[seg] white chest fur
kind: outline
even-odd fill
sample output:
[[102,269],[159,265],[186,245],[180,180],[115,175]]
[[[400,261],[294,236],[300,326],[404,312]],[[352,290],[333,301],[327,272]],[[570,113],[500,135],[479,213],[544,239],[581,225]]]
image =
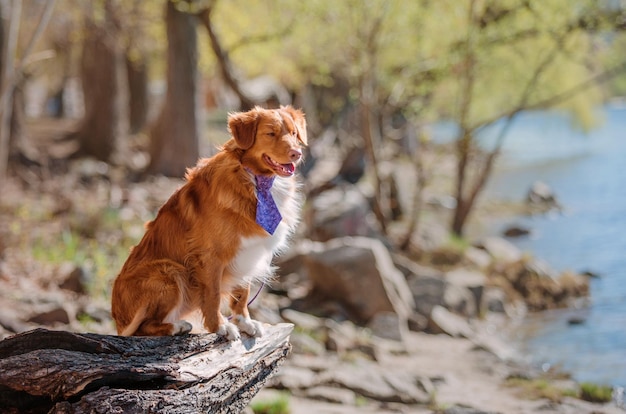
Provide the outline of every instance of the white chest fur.
[[271,189],[272,195],[282,217],[281,221],[273,235],[247,238],[243,238],[238,252],[235,258],[229,266],[229,271],[232,276],[232,285],[247,284],[264,280],[271,277],[273,271],[271,264],[273,256],[286,248],[289,237],[294,231],[299,219],[300,201],[297,196],[295,179],[277,177]]

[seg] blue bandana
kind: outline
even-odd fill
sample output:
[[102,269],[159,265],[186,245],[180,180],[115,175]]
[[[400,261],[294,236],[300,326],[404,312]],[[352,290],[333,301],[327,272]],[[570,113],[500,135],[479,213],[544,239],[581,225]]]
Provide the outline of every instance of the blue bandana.
[[268,176],[255,175],[257,192],[256,222],[272,236],[282,219],[282,217],[274,200],[270,191],[274,181],[274,176],[266,177]]

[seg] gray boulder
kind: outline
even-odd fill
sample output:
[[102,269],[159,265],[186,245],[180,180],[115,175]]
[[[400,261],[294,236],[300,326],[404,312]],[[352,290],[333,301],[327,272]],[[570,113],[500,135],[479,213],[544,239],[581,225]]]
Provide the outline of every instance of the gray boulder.
[[313,199],[311,209],[311,229],[310,233],[313,240],[324,242],[335,238],[349,236],[360,236],[371,237],[377,234],[372,223],[370,203],[355,185],[344,188],[338,188],[327,191]]
[[415,306],[408,286],[401,272],[394,265],[388,251],[380,240],[361,237],[348,237],[332,240],[326,243],[315,243],[304,260],[308,275],[312,282],[312,296],[330,299],[341,303],[356,323],[364,325],[368,323],[380,312],[390,312],[397,315],[398,325],[392,329],[399,329],[403,336],[407,329],[407,321]]
[[347,389],[365,397],[384,402],[396,402],[408,404],[425,403],[431,400],[428,394],[417,386],[417,379],[409,373],[402,373],[390,371],[383,366],[363,360],[350,363],[345,362],[338,365],[333,369],[320,374],[318,378],[322,384],[332,385]]
[[[463,268],[459,268],[446,273],[446,280],[448,286],[444,295],[444,302],[447,308],[466,316],[473,317],[478,316],[482,308],[482,300],[487,278],[483,273]],[[456,298],[454,302],[451,299]]]
[[479,244],[495,261],[506,264],[520,261],[523,257],[522,251],[510,242],[502,238],[496,237],[487,237]]
[[446,289],[446,282],[443,277],[429,276],[418,276],[408,279],[408,284],[415,303],[417,313],[424,316],[428,317],[434,307],[443,304],[444,300],[444,296]]
[[436,334],[441,334],[441,333],[449,335],[453,337],[460,337],[469,338],[473,335],[471,326],[469,324],[466,319],[454,314],[448,310],[441,306],[436,306],[432,311],[430,316],[428,328],[429,332]]

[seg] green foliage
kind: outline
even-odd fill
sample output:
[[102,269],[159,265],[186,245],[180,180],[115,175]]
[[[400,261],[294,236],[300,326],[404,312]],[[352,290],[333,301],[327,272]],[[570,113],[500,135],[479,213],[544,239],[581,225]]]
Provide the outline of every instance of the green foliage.
[[604,403],[612,401],[612,387],[586,382],[580,384],[580,399],[591,402],[600,403]]
[[[434,2],[414,2],[373,0],[336,2],[329,0],[298,2],[283,0],[252,2],[235,0],[218,3],[215,20],[219,31],[237,66],[251,76],[269,73],[295,89],[307,82],[330,86],[337,79],[348,79],[355,85],[365,71],[372,71],[377,83],[377,94],[381,102],[389,99],[407,111],[418,110],[423,117],[425,111],[435,117],[456,117],[460,85],[467,70],[467,37],[472,36],[470,45],[476,81],[470,118],[474,126],[514,108],[532,81],[536,71],[547,59],[550,63],[540,74],[529,95],[528,104],[540,102],[574,86],[589,77],[594,68],[590,60],[597,37],[576,26],[583,15],[597,14],[600,6],[591,0],[529,0],[485,1],[477,2],[473,21],[468,21],[468,1],[442,0]],[[587,91],[583,98],[568,99],[559,106],[574,112],[581,126],[591,126],[591,109],[600,97],[599,92]],[[424,108],[422,97],[432,93],[431,104]]]
[[569,396],[571,397],[576,396],[576,391],[569,389],[563,389],[554,385],[552,382],[544,378],[535,379],[511,378],[507,380],[506,384],[511,387],[519,388],[523,397],[531,399],[542,399],[544,398],[554,402],[560,402],[564,396]]
[[289,395],[286,393],[279,393],[275,399],[253,401],[251,405],[252,410],[256,414],[289,414],[291,411],[289,407]]
[[464,252],[467,248],[471,246],[471,243],[467,239],[451,233],[446,244],[446,246],[450,248],[459,252]]

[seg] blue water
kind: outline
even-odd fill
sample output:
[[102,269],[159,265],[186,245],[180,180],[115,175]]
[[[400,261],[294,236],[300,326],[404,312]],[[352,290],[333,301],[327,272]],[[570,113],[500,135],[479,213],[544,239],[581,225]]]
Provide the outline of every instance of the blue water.
[[[520,331],[520,340],[523,348],[534,362],[543,362],[558,366],[573,374],[576,380],[626,386],[626,106],[613,105],[603,108],[599,114],[604,121],[586,134],[574,128],[565,115],[545,112],[523,113],[513,126],[505,144],[503,156],[496,174],[487,189],[486,196],[514,200],[522,200],[531,184],[538,179],[550,184],[565,209],[564,213],[521,218],[511,221],[532,228],[534,232],[531,237],[510,239],[519,247],[546,261],[556,270],[592,271],[602,277],[591,281],[591,304],[583,310],[572,310],[543,313],[530,318]],[[574,313],[586,320],[582,325],[569,325],[567,321]]]

